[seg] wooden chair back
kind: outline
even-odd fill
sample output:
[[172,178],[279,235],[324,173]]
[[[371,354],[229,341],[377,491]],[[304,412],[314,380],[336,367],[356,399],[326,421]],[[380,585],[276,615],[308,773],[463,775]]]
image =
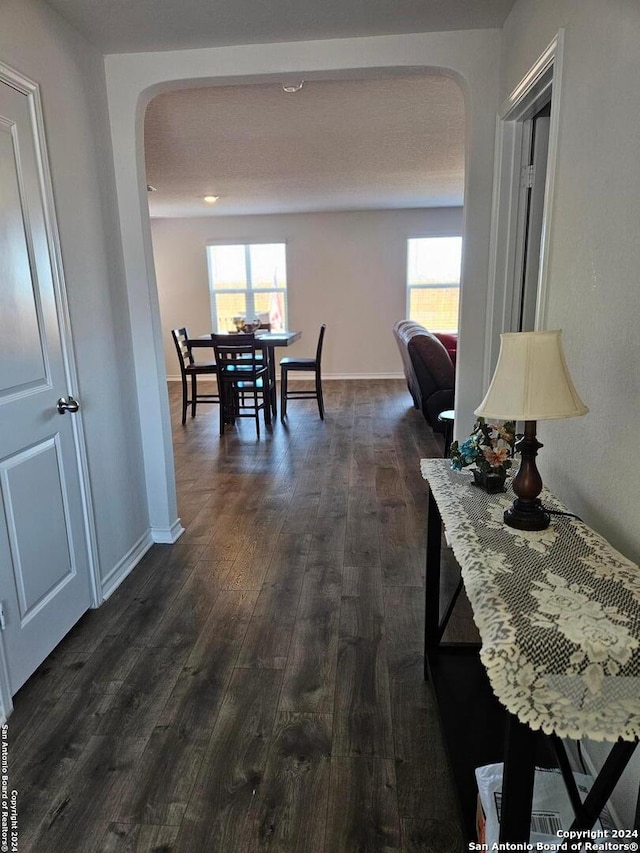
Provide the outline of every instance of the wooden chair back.
[[320,330],[317,346],[316,355],[317,369],[320,369],[324,338],[326,329],[326,324],[322,324]]
[[250,367],[254,372],[257,368],[264,369],[263,363],[256,360],[255,333],[239,333],[237,334],[212,334],[212,340],[217,364],[220,376],[239,380],[243,378],[239,373],[239,366],[244,376],[248,373]]
[[190,348],[188,345],[188,331],[186,327],[182,327],[177,329],[173,329],[171,333],[178,356],[181,372],[184,374],[186,367],[192,365],[194,362]]

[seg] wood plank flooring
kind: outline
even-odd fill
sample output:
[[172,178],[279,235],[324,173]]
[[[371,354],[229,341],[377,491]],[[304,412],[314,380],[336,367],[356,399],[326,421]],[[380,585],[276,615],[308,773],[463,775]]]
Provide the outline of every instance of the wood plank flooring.
[[125,853],[263,853],[370,853],[383,852],[462,853],[463,844],[433,698],[422,676],[426,489],[419,472],[420,457],[441,455],[442,444],[412,405],[404,381],[326,381],[326,421],[319,421],[314,401],[290,403],[287,426],[278,422],[257,441],[253,424],[245,420],[219,438],[217,406],[201,406],[196,418],[180,426],[179,384],[170,385],[179,509],[186,532],[174,546],[155,546],[102,608],[89,612],[17,695],[9,727],[11,786],[19,791],[20,853]]

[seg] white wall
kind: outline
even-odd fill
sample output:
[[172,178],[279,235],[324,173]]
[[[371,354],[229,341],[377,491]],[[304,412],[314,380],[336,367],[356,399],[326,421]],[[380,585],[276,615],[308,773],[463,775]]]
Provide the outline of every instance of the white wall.
[[[638,154],[640,127],[638,84],[640,77],[640,4],[633,0],[518,0],[504,27],[502,97],[507,97],[561,27],[566,27],[558,156],[550,242],[548,328],[562,328],[567,358],[577,388],[591,411],[585,418],[545,424],[539,434],[545,445],[539,456],[543,479],[566,503],[636,563],[640,558],[640,526],[638,522],[638,490],[640,479],[636,434],[640,420],[640,288],[638,284],[640,265],[640,160]],[[614,800],[627,826],[631,825],[640,776],[638,760]],[[592,744],[589,752],[601,762],[609,747]]]
[[461,234],[462,208],[436,208],[429,210],[370,211],[261,216],[215,217],[152,220],[152,233],[167,373],[170,377],[180,376],[170,329],[187,324],[191,335],[211,332],[208,273],[205,248],[208,242],[226,240],[233,242],[287,242],[287,254],[289,328],[303,330],[303,339],[287,351],[287,355],[313,354],[320,322],[328,324],[323,360],[323,373],[326,377],[383,376],[403,376],[402,365],[392,331],[392,324],[406,315],[406,291],[407,237]]
[[0,59],[40,84],[76,356],[95,515],[100,574],[105,580],[148,529],[144,474],[141,463],[141,446],[134,385],[130,367],[132,354],[109,138],[103,58],[49,8],[35,0],[4,0],[0,12]]
[[318,79],[382,73],[397,74],[400,68],[440,69],[456,77],[465,95],[467,137],[466,141],[463,282],[460,330],[461,343],[457,382],[459,428],[469,430],[482,385],[495,122],[498,87],[500,33],[496,29],[306,42],[300,42],[106,56],[105,62],[123,247],[134,339],[135,364],[138,375],[139,409],[144,437],[145,470],[150,514],[155,523],[168,523],[175,515],[174,473],[159,310],[146,196],[143,142],[143,118],[146,105],[160,90],[190,86],[261,82],[288,74]]

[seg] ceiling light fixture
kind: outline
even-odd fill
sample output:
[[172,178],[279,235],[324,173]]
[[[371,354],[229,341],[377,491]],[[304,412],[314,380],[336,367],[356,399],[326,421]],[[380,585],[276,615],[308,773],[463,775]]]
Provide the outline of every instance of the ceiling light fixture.
[[208,204],[212,204],[216,203],[219,198],[219,196],[211,195],[205,195],[203,198],[204,202]]
[[303,87],[305,81],[301,79],[298,83],[294,84],[283,84],[282,88],[285,93],[295,93],[300,91]]

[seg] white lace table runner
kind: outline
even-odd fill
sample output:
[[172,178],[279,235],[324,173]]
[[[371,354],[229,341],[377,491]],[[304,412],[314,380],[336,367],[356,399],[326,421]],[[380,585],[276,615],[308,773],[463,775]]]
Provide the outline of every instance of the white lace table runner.
[[[640,736],[640,568],[612,548],[604,539],[576,518],[552,515],[551,526],[542,532],[519,531],[503,524],[503,511],[514,501],[513,491],[492,495],[473,485],[470,471],[452,472],[448,460],[421,460],[421,470],[432,491],[460,567],[482,641],[481,659],[487,671],[493,690],[504,706],[529,726],[566,737],[613,741],[620,737],[630,740]],[[544,505],[561,511],[565,508],[545,490],[541,495]]]

